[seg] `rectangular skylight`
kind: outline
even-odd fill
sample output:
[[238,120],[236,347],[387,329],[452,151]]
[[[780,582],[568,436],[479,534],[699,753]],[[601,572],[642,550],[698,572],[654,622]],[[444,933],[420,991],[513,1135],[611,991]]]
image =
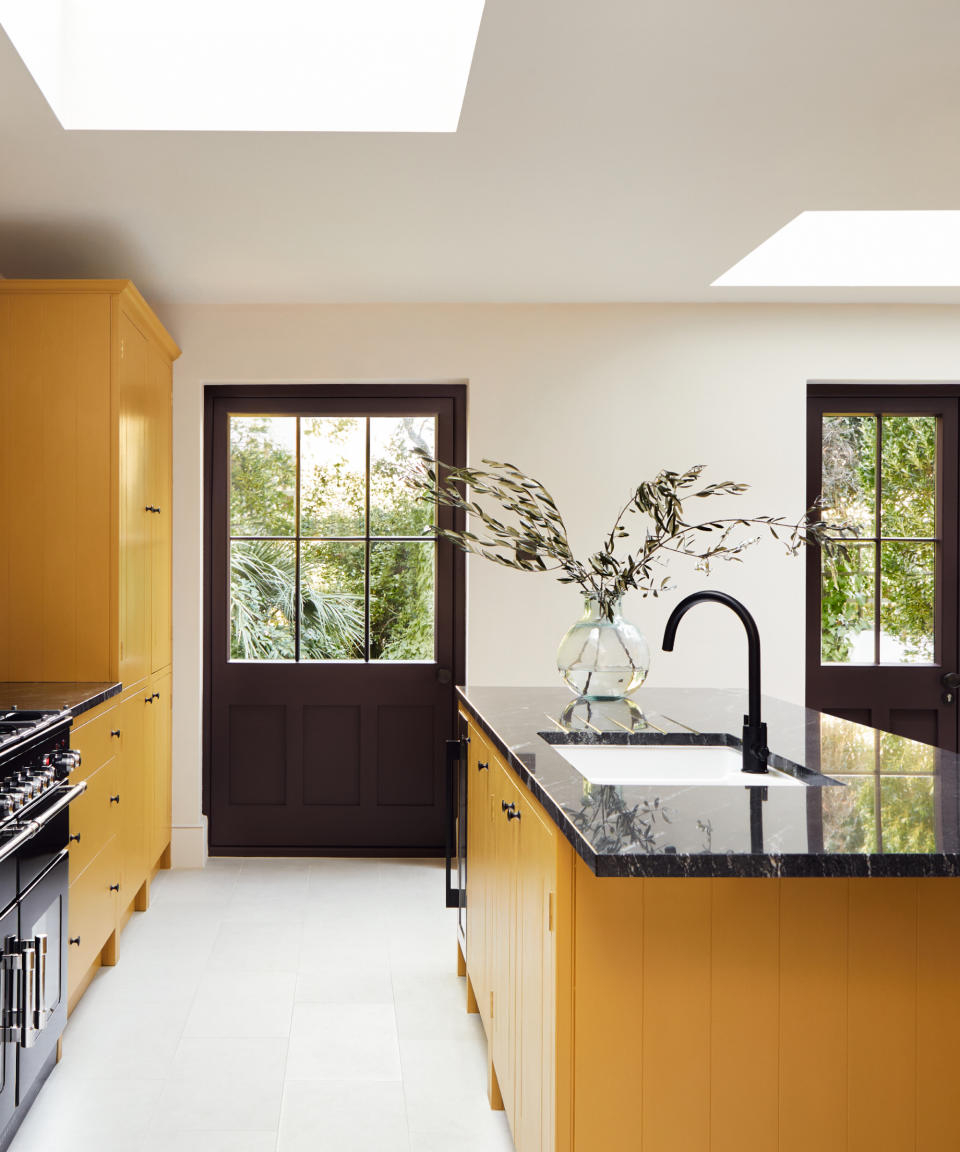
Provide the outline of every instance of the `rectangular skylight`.
[[960,287],[960,210],[900,211],[804,211],[714,281],[712,287],[748,286],[817,287]]
[[157,0],[0,0],[0,21],[64,129],[361,132],[456,132],[485,0]]

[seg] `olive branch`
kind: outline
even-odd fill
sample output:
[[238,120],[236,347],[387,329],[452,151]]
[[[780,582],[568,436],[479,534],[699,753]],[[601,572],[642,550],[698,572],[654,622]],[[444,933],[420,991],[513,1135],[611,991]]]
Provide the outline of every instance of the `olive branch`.
[[[573,555],[562,514],[543,483],[523,473],[513,464],[483,459],[484,468],[454,467],[438,460],[419,447],[413,451],[421,463],[407,479],[423,501],[467,513],[483,528],[479,532],[433,527],[428,530],[465,551],[519,571],[555,572],[560,583],[575,583],[598,604],[603,614],[612,620],[614,605],[629,589],[656,597],[670,587],[670,579],[661,572],[671,554],[695,559],[697,569],[708,574],[715,560],[742,562],[742,552],[757,543],[766,531],[793,556],[804,546],[819,546],[829,553],[843,548],[844,541],[857,532],[851,525],[825,523],[819,499],[797,522],[773,516],[731,517],[692,522],[685,517],[684,501],[722,495],[742,495],[750,486],[729,480],[698,486],[705,466],[699,464],[681,473],[663,470],[651,481],[642,482],[621,509],[601,548],[582,562]],[[642,543],[622,557],[615,554],[617,542],[631,537],[628,521],[632,515],[644,517]],[[742,537],[742,529],[761,528],[760,534]],[[498,516],[483,504],[484,498],[497,507]]]

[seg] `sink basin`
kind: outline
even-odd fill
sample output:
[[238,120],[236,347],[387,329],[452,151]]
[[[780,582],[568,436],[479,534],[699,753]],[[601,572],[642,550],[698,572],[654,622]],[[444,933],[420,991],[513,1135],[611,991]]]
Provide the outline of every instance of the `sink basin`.
[[554,744],[553,749],[590,782],[601,785],[681,786],[784,787],[805,787],[801,781],[787,774],[771,768],[765,775],[742,773],[742,753],[724,746],[677,746],[654,745],[630,746],[566,746]]

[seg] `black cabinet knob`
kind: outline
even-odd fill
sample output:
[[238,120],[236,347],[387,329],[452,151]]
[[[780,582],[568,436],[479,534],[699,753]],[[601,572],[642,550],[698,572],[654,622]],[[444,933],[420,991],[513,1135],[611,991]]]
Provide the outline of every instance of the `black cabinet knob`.
[[508,821],[516,819],[519,820],[521,817],[521,812],[512,810],[507,812],[507,817]]
[[68,940],[69,945],[74,945],[79,946],[81,941],[80,935],[75,937],[69,937]]
[[81,838],[80,832],[75,834],[70,834],[68,837],[68,842],[75,842],[79,843]]
[[489,762],[478,762],[478,770],[489,770]]
[[111,738],[119,738],[121,735],[121,730],[117,729],[118,730],[111,730],[110,733]]
[[120,795],[118,794],[116,795],[110,796],[109,801],[110,804],[115,804],[113,803],[119,804],[120,800]]
[[502,812],[508,812],[514,810],[516,806],[514,802],[508,802],[504,800],[502,802]]
[[109,888],[111,892],[120,892],[120,883],[115,884],[110,884]]

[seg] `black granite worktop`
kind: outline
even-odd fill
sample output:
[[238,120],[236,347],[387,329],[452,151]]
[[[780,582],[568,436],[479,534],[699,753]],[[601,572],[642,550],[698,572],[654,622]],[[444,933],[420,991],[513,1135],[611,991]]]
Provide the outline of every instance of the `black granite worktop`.
[[0,709],[17,708],[23,710],[58,710],[69,709],[75,717],[120,693],[123,686],[118,682],[0,682]]
[[763,787],[764,777],[746,777],[743,786],[593,785],[559,754],[556,744],[722,744],[738,749],[746,694],[731,690],[641,689],[633,701],[583,703],[561,688],[460,688],[457,695],[523,783],[528,786],[584,861],[598,876],[730,877],[960,877],[960,759],[956,755],[764,696],[763,719],[767,722],[771,766],[800,781],[800,786]]

